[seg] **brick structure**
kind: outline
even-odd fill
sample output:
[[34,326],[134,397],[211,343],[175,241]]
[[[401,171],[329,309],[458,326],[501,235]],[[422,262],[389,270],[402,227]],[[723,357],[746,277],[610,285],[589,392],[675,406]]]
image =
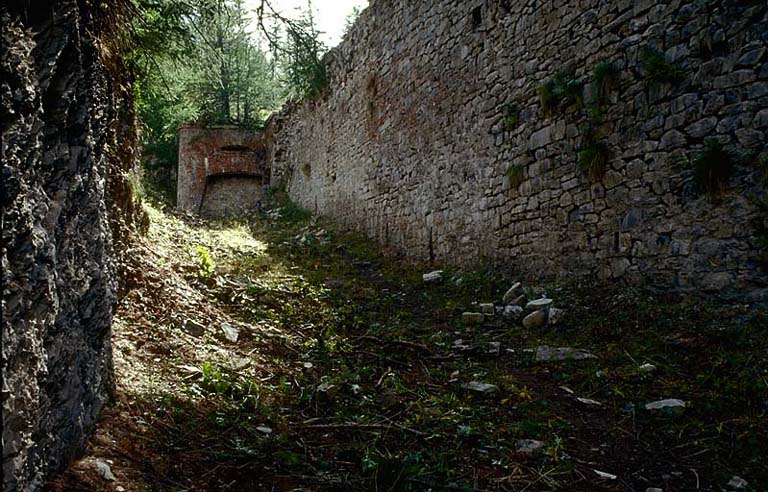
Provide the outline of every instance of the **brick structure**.
[[184,126],[179,131],[179,156],[177,202],[177,209],[208,216],[218,216],[243,213],[258,207],[263,195],[263,191],[270,181],[269,170],[265,163],[264,139],[261,133],[242,129],[235,126],[215,126],[206,128],[190,126]]

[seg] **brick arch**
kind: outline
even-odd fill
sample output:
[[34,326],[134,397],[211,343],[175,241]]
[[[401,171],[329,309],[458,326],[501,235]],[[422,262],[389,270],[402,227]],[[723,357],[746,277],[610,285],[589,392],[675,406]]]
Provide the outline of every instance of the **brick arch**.
[[[260,181],[263,187],[268,185],[270,180],[269,168],[266,164],[266,153],[263,133],[243,129],[233,126],[198,127],[186,126],[179,129],[179,154],[177,204],[178,209],[198,214],[203,206],[203,201],[206,196],[206,188],[211,177],[224,178],[228,176],[251,177]],[[252,197],[252,190],[248,190],[247,196],[240,196],[233,192],[231,199],[235,202],[252,199],[256,202],[260,197]]]

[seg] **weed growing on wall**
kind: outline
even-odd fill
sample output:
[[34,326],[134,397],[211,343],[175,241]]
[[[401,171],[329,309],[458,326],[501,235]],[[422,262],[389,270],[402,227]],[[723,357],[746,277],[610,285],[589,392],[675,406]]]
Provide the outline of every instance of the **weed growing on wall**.
[[724,148],[722,144],[714,140],[708,140],[705,145],[705,149],[694,159],[694,176],[697,186],[703,191],[713,196],[721,195],[724,192],[733,173],[735,165],[734,159]]
[[538,93],[543,112],[547,116],[551,116],[557,111],[573,105],[579,107],[583,105],[583,84],[571,75],[564,72],[560,72],[551,79],[547,81],[538,88]]
[[524,167],[521,165],[511,165],[506,172],[506,175],[509,181],[510,188],[517,190],[524,180]]
[[504,128],[508,131],[514,130],[517,126],[519,122],[519,110],[516,105],[512,104],[507,104],[502,107],[502,111]]
[[610,156],[608,146],[603,142],[599,141],[593,133],[589,132],[585,138],[584,144],[578,153],[578,158],[577,163],[580,171],[586,175],[593,181],[600,181],[604,175],[607,167]]
[[675,64],[669,62],[663,53],[650,47],[645,46],[640,53],[640,62],[647,80],[651,83],[666,83],[675,84],[680,82],[685,79],[683,70]]
[[595,89],[596,101],[599,104],[603,104],[607,98],[608,94],[618,81],[619,71],[613,63],[604,61],[597,64],[592,71],[592,80]]

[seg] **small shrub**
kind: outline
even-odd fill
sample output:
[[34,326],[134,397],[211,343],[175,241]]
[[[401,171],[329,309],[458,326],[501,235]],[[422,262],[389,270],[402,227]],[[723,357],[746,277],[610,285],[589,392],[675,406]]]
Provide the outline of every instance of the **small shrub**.
[[506,172],[506,175],[509,181],[510,188],[514,189],[518,189],[524,180],[524,167],[521,165],[511,165]]
[[519,111],[516,105],[512,104],[507,104],[502,107],[503,123],[506,130],[510,131],[514,130],[517,126],[519,122]]
[[669,83],[673,84],[681,82],[685,78],[683,70],[679,67],[669,62],[663,53],[647,46],[640,51],[640,61],[646,77],[650,82],[657,83]]
[[215,267],[212,257],[208,249],[203,246],[199,245],[196,248],[198,259],[198,276],[202,279],[209,279],[213,276]]
[[694,174],[695,180],[700,189],[711,195],[719,195],[723,193],[733,173],[735,165],[734,159],[724,148],[720,142],[710,140],[706,142],[704,151],[697,156],[694,161]]
[[551,116],[556,110],[573,105],[581,106],[583,103],[583,84],[566,73],[560,72],[554,77],[538,87],[538,93],[542,109],[547,116]]
[[593,181],[600,181],[604,176],[609,160],[609,150],[606,144],[596,139],[593,134],[588,134],[585,140],[585,144],[578,153],[578,168]]
[[602,102],[606,99],[608,94],[616,83],[618,79],[619,70],[610,62],[604,61],[595,66],[592,73],[592,81],[594,85],[598,103]]

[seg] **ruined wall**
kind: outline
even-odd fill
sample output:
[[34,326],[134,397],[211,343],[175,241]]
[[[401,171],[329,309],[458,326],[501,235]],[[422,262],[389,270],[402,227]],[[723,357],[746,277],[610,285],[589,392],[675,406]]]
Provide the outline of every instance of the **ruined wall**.
[[177,208],[188,212],[210,216],[220,216],[240,214],[253,210],[258,206],[262,198],[264,186],[269,184],[270,176],[265,157],[265,143],[262,133],[233,126],[223,126],[203,127],[185,126],[179,130],[179,156],[177,190]]
[[88,11],[87,4],[65,0],[27,10],[27,2],[4,2],[0,9],[3,42],[0,51],[0,81],[2,137],[2,388],[3,491],[39,491],[47,477],[80,452],[112,388],[111,351],[110,341],[112,311],[117,283],[116,242],[127,241],[136,211],[124,171],[132,160],[131,142],[136,142],[130,83],[114,76],[120,67],[108,69],[96,35],[94,11]]
[[[509,0],[412,2],[408,0],[374,0],[339,46],[328,55],[331,83],[327,96],[286,110],[271,125],[274,182],[286,184],[291,197],[302,205],[414,257],[463,265],[487,259],[537,278],[574,275],[631,280],[650,274],[657,283],[672,287],[700,286],[711,290],[732,285],[764,285],[759,232],[763,219],[751,198],[765,196],[757,156],[766,151],[768,120],[768,8],[764,2],[702,1]],[[743,154],[721,200],[715,200],[697,188],[691,164],[710,136],[722,142],[730,152]],[[549,116],[543,109],[537,90],[561,71],[582,102],[554,108]],[[589,142],[598,142],[610,157],[604,176],[595,183],[577,167],[578,151],[596,147]],[[656,82],[640,56],[646,46],[658,50],[682,75],[677,83]],[[591,73],[603,61],[617,68],[617,80],[607,88],[600,108]]]

